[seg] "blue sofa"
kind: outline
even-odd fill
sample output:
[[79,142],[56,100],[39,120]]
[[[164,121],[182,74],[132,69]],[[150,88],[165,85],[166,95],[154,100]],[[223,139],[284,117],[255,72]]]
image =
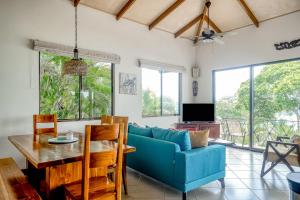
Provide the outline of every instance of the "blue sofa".
[[176,189],[183,192],[183,199],[186,199],[187,192],[208,183],[217,180],[221,181],[222,187],[225,187],[224,179],[225,175],[225,162],[226,156],[225,146],[219,145],[213,145],[205,147],[182,151],[180,145],[174,142],[154,138],[151,134],[151,128],[140,128],[140,132],[135,129],[133,132],[129,126],[128,145],[136,146],[136,152],[132,153],[127,156],[127,165],[132,168],[164,183],[171,186]]

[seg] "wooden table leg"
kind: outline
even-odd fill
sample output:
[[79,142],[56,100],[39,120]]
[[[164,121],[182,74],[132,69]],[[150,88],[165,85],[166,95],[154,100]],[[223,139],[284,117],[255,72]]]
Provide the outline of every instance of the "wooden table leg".
[[122,174],[123,184],[125,195],[128,195],[127,180],[126,164],[126,154],[125,156],[124,154],[123,159]]

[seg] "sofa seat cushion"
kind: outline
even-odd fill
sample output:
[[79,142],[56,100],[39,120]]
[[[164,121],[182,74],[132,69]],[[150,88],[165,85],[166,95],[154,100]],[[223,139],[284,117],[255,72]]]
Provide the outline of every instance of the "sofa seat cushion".
[[157,139],[162,140],[173,142],[179,145],[181,150],[182,151],[186,151],[191,150],[191,143],[189,133],[188,131],[183,131],[164,129],[158,128],[154,127],[156,128],[152,128],[152,131],[153,137]]
[[139,127],[132,124],[129,124],[128,127],[128,132],[132,134],[143,136],[148,137],[153,137],[152,134],[152,129],[150,128]]

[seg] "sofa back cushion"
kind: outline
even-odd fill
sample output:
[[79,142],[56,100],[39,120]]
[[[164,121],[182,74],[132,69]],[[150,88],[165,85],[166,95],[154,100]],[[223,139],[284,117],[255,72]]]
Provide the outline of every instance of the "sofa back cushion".
[[173,142],[179,145],[182,152],[183,151],[191,150],[191,143],[189,133],[188,131],[183,131],[164,129],[158,128],[154,127],[156,128],[152,128],[152,133],[154,138],[167,141]]
[[132,124],[129,124],[128,127],[128,132],[132,134],[143,136],[148,137],[153,137],[152,134],[152,129],[150,128],[139,127]]

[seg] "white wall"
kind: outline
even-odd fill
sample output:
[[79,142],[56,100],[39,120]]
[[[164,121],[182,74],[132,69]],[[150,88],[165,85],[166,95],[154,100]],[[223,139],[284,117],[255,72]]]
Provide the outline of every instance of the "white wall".
[[[38,76],[38,53],[32,50],[30,39],[36,39],[68,45],[73,45],[74,37],[74,10],[69,0],[0,0],[0,95],[0,157],[13,156],[23,168],[23,158],[9,142],[6,136],[17,134],[32,133],[32,115],[38,112],[39,105]],[[142,25],[125,20],[116,21],[114,16],[83,6],[78,9],[79,19],[79,47],[115,53],[121,56],[121,64],[116,65],[115,82],[115,108],[116,114],[128,115],[132,121],[144,124],[168,127],[173,123],[178,121],[178,117],[141,118],[141,72],[137,65],[137,59],[141,58],[185,66],[188,70],[183,75],[183,102],[191,102],[191,85],[189,80],[190,74],[190,67],[194,59],[192,43],[184,39],[174,39],[173,35],[156,30],[148,31],[147,27]],[[119,72],[127,72],[137,74],[139,90],[136,96],[118,94],[118,84]],[[85,122],[71,122],[59,123],[59,131],[68,130],[77,130],[82,131],[85,123],[99,123],[96,121],[89,121]]]
[[213,44],[201,44],[197,56],[198,64],[201,69],[201,77],[198,79],[199,83],[199,94],[195,101],[198,102],[212,102],[212,70],[215,69],[243,66],[251,64],[256,64],[294,58],[300,58],[300,47],[292,49],[279,51],[275,50],[274,43],[278,43],[284,41],[289,41],[300,38],[300,12],[295,13],[291,14],[264,22],[261,23],[259,28],[253,26],[240,29],[235,31],[239,34],[237,35],[224,37],[225,45]]

